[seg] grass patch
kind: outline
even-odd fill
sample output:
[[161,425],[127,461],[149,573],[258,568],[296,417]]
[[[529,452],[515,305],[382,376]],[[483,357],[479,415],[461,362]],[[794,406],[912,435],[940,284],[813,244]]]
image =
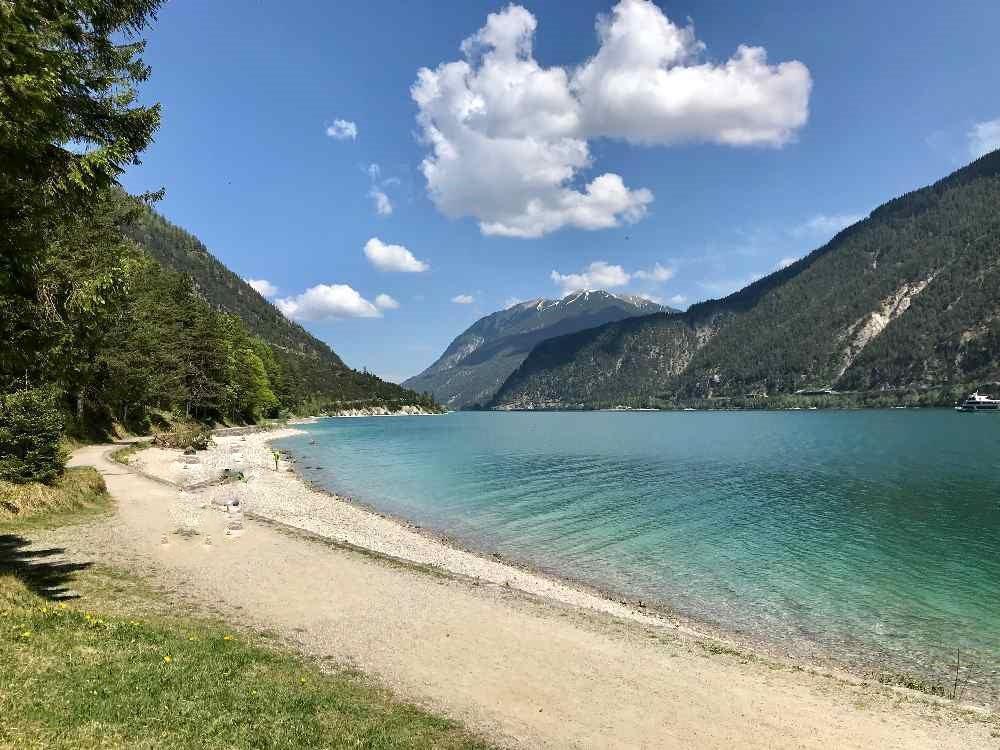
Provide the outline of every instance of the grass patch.
[[697,641],[697,646],[707,653],[713,655],[724,655],[736,657],[746,661],[754,660],[756,658],[754,654],[714,641]]
[[910,674],[880,670],[880,671],[868,673],[866,677],[882,685],[903,687],[933,696],[944,697],[951,697],[949,692],[944,685]]
[[151,446],[150,441],[140,441],[131,443],[112,452],[109,457],[116,462],[125,465],[129,465],[132,459],[137,453]]
[[[399,701],[363,676],[352,672],[325,674],[300,659],[269,649],[214,623],[165,615],[141,596],[132,596],[128,580],[93,569],[78,575],[83,590],[98,589],[104,593],[62,603],[36,594],[17,577],[0,571],[0,748],[220,748],[483,748],[488,747],[456,724]],[[109,606],[121,614],[112,615],[100,608]]]
[[112,504],[104,482],[98,471],[90,467],[68,468],[57,481],[50,485],[34,483],[30,484],[15,484],[0,482],[0,529],[12,529],[35,528],[66,524],[89,517],[108,510]]
[[201,425],[196,424],[192,425],[175,426],[173,430],[168,432],[156,432],[153,437],[152,444],[162,448],[201,451],[206,450],[212,442],[212,434],[210,429]]

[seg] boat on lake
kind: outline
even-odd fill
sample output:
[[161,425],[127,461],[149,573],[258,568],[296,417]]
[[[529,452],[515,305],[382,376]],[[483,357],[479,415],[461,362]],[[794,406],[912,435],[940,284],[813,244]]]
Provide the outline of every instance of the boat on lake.
[[965,412],[988,411],[1000,411],[1000,399],[995,399],[979,394],[978,391],[969,396],[961,403],[955,407],[956,411]]

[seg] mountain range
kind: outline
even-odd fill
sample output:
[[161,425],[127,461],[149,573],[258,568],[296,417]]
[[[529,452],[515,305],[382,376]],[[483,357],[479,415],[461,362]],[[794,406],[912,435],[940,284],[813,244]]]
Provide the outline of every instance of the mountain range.
[[419,392],[429,392],[437,402],[452,409],[459,409],[488,403],[510,374],[516,370],[536,345],[544,340],[636,316],[659,312],[672,313],[676,311],[645,298],[633,295],[617,295],[605,291],[581,290],[569,294],[561,299],[536,299],[516,304],[480,319],[452,341],[442,355],[422,373],[403,382],[403,386]]
[[696,304],[683,313],[633,317],[541,341],[507,379],[489,404],[492,408],[588,408],[614,406],[668,407],[688,404],[725,406],[758,405],[795,393],[852,394],[870,404],[882,400],[938,404],[952,402],[962,390],[1000,378],[1000,150],[983,157],[934,184],[889,201],[809,255],[727,297]]

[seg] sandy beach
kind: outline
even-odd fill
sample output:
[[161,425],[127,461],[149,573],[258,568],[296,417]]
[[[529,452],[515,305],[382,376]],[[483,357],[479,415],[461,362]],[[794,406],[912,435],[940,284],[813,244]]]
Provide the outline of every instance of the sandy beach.
[[[275,633],[285,642],[326,663],[355,666],[381,680],[400,695],[462,721],[508,747],[863,748],[949,748],[1000,747],[996,717],[919,694],[778,661],[705,638],[678,623],[550,578],[449,546],[427,534],[307,486],[282,459],[276,470],[269,442],[289,431],[218,437],[214,448],[192,459],[156,447],[140,452],[128,468],[109,461],[110,446],[85,448],[76,452],[73,461],[97,466],[119,504],[113,520],[56,540],[80,554],[127,566],[153,577],[169,592],[247,626]],[[190,490],[179,487],[209,481],[227,468],[243,472],[245,480]]]

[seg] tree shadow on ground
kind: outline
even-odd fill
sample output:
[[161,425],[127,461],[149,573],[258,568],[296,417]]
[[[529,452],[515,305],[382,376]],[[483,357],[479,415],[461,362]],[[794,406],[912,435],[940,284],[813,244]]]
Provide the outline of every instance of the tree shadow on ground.
[[29,549],[31,541],[23,537],[12,534],[0,534],[0,575],[12,575],[17,578],[34,593],[49,600],[56,601],[79,598],[69,587],[74,573],[90,568],[93,563],[85,562],[81,563],[65,561],[63,557],[65,550],[61,548]]

